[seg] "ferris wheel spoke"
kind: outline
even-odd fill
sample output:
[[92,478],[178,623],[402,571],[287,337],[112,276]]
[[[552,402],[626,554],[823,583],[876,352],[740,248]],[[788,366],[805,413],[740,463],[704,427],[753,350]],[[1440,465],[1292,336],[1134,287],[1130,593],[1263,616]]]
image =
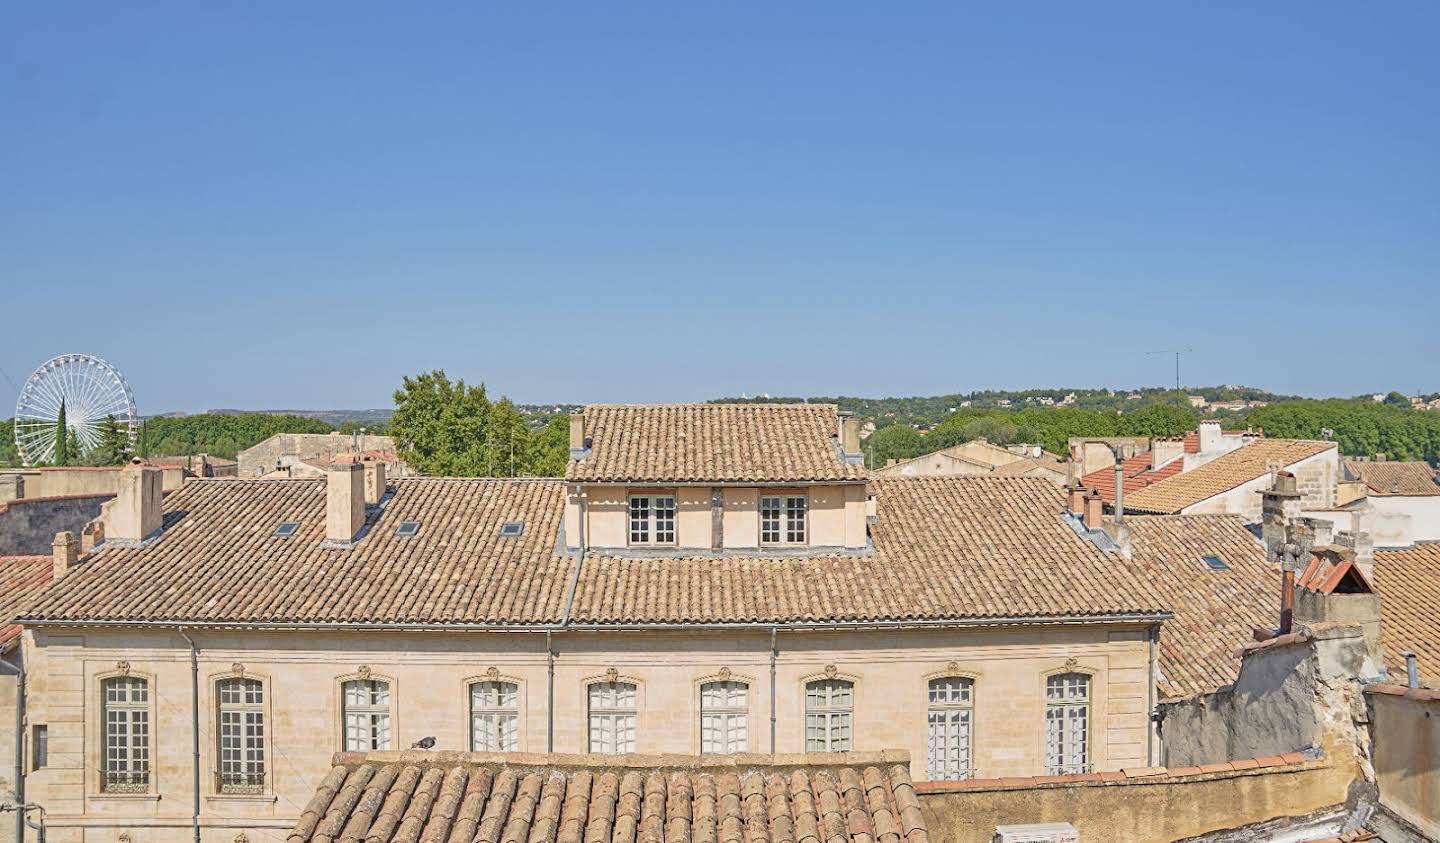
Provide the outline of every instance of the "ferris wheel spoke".
[[59,445],[56,427],[61,408],[65,410],[66,424],[78,448],[86,450],[94,449],[102,443],[107,417],[112,417],[124,431],[128,442],[132,445],[138,440],[138,420],[133,393],[121,373],[104,360],[87,355],[65,354],[48,360],[33,372],[18,396],[15,413],[14,438],[23,463],[29,465],[55,460]]

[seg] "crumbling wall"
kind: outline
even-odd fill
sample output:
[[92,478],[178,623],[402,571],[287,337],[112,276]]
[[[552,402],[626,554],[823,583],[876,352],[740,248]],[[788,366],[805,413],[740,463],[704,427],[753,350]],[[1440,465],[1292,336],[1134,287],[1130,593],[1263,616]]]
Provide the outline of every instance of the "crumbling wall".
[[1390,685],[1377,685],[1366,689],[1372,719],[1373,763],[1380,805],[1431,838],[1440,839],[1440,690],[1414,689]]
[[78,535],[88,523],[99,515],[103,504],[113,498],[112,494],[74,496],[55,498],[30,498],[8,501],[0,505],[0,555],[49,555],[56,532],[68,531]]

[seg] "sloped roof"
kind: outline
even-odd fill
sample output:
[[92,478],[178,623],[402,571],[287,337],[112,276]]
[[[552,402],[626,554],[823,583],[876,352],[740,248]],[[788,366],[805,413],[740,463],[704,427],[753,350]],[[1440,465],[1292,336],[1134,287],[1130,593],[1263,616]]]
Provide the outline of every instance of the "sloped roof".
[[866,478],[864,467],[841,461],[835,441],[839,428],[838,407],[819,404],[667,404],[663,405],[587,405],[584,411],[585,436],[593,443],[588,455],[567,465],[566,480],[590,482],[755,482],[854,481]]
[[1440,544],[1418,544],[1410,548],[1375,551],[1375,565],[1372,584],[1381,597],[1382,631],[1387,667],[1400,676],[1404,676],[1405,661],[1399,654],[1406,649],[1418,655],[1420,673],[1429,687],[1440,687]]
[[1370,461],[1348,460],[1344,463],[1347,470],[1368,486],[1372,494],[1378,496],[1440,496],[1440,486],[1435,469],[1423,461]]
[[442,752],[340,753],[287,838],[288,843],[343,841],[558,841],[567,843],[660,843],[664,841],[821,841],[841,843],[929,843],[926,821],[908,774],[908,753],[890,751],[789,756],[584,756]]
[[[576,560],[555,550],[565,500],[562,481],[411,478],[391,481],[391,500],[353,549],[324,548],[324,480],[196,480],[166,497],[167,527],[162,535],[141,548],[103,547],[75,569],[26,614],[37,619],[100,621],[105,620],[553,625],[561,619]],[[785,558],[715,557],[638,559],[586,556],[577,584],[571,621],[578,624],[781,622],[1152,614],[1165,608],[1116,555],[1103,552],[1063,523],[1061,491],[1043,478],[949,477],[877,480],[878,523],[872,525],[873,552]],[[502,521],[527,522],[520,539],[499,538]],[[420,521],[423,527],[413,539],[394,536],[400,521]],[[291,538],[273,538],[276,525],[289,520],[301,525]]]
[[[1123,460],[1124,484],[1127,503],[1132,494],[1147,486],[1181,473],[1184,466],[1184,457],[1173,459],[1157,469],[1152,469],[1153,452],[1147,451]],[[1081,485],[1086,488],[1093,488],[1107,504],[1115,503],[1115,473],[1113,465],[1086,474],[1081,479]]]
[[48,555],[0,557],[0,654],[9,649],[20,635],[21,626],[9,622],[53,580],[53,559]]
[[1279,464],[1282,468],[1337,447],[1335,442],[1323,441],[1276,439],[1258,439],[1252,443],[1184,472],[1147,486],[1132,495],[1126,494],[1126,509],[1157,514],[1175,513],[1263,476],[1269,471],[1272,463]]

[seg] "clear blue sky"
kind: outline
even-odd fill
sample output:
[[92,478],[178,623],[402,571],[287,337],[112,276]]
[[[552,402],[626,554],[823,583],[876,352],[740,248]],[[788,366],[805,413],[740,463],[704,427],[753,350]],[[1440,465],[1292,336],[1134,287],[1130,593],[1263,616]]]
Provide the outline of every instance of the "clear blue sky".
[[[576,4],[161,3],[9,4],[0,30],[0,366],[17,382],[49,355],[76,350],[105,356],[128,373],[144,413],[176,409],[385,406],[401,375],[437,366],[523,401],[677,401],[736,394],[928,394],[991,387],[1164,384],[1172,362],[1143,352],[1188,346],[1187,383],[1236,382],[1317,395],[1440,388],[1436,309],[1440,268],[1440,3],[1305,2]],[[0,416],[14,395],[0,382]]]

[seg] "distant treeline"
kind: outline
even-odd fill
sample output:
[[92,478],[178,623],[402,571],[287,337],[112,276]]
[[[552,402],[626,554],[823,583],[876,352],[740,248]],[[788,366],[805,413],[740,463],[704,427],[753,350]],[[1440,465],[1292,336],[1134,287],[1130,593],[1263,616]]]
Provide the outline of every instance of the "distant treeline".
[[141,457],[174,456],[202,453],[233,460],[239,451],[247,449],[277,433],[327,433],[335,430],[332,426],[320,420],[291,415],[278,415],[262,413],[245,413],[232,415],[209,414],[178,417],[155,417],[142,422],[137,449]]

